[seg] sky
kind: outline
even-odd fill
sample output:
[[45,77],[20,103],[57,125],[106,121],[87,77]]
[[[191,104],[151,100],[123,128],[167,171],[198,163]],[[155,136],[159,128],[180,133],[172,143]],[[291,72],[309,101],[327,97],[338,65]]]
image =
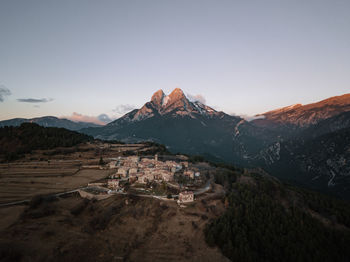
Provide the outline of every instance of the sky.
[[29,118],[50,115],[78,120],[103,122],[119,117],[134,108],[138,108],[148,101],[156,90],[163,89],[166,94],[178,87],[191,97],[200,97],[210,106],[230,114],[249,116],[297,103],[305,104],[350,92],[350,1],[346,0],[256,0],[229,1],[223,0],[74,0],[1,0],[0,5],[0,120],[21,117]]

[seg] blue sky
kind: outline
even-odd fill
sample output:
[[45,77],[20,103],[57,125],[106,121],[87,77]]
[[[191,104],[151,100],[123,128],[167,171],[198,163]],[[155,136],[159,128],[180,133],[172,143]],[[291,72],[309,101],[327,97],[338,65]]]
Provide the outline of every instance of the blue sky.
[[134,107],[141,107],[157,89],[162,89],[168,94],[177,86],[187,94],[204,96],[207,104],[228,113],[252,115],[296,103],[310,103],[332,96],[350,92],[350,1],[296,0],[257,1],[193,0],[125,1],[53,0],[2,0],[0,6],[0,120],[16,117],[34,117],[48,115],[71,117],[75,119],[89,117],[93,119],[102,113],[115,118]]

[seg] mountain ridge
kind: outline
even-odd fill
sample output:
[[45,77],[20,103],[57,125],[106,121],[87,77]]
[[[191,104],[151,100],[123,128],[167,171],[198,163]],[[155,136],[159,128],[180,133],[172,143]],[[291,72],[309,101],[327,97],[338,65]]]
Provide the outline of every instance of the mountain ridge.
[[69,130],[76,131],[77,131],[84,128],[93,127],[100,127],[100,125],[94,123],[88,122],[75,122],[65,118],[60,118],[53,116],[43,116],[45,117],[28,118],[30,119],[24,118],[16,118],[0,121],[0,127],[9,126],[19,126],[23,123],[35,123],[41,126],[46,127],[54,127],[65,128]]
[[291,106],[284,107],[266,112],[256,116],[264,116],[264,119],[258,119],[252,121],[257,125],[264,126],[274,126],[279,125],[293,127],[307,127],[313,124],[316,124],[320,121],[329,118],[338,114],[342,112],[350,111],[350,94],[344,94],[339,96],[335,96],[313,103],[304,105],[300,104],[296,104]]

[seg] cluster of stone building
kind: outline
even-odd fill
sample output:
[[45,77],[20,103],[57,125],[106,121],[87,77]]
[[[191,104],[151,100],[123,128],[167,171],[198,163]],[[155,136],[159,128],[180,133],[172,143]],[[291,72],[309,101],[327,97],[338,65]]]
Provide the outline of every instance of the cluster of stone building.
[[[144,184],[154,181],[160,182],[161,181],[169,182],[174,180],[174,176],[176,172],[183,170],[183,175],[193,179],[201,174],[188,169],[189,165],[187,161],[183,161],[179,163],[172,161],[159,161],[156,154],[155,157],[151,159],[149,158],[141,158],[137,156],[131,156],[112,161],[108,164],[110,169],[117,169],[117,172],[110,178],[128,178],[130,183],[136,182]],[[117,183],[116,181],[110,183]]]
[[[104,199],[115,193],[123,192],[123,182],[146,184],[153,181],[160,182],[169,182],[174,181],[174,177],[177,172],[191,179],[193,179],[200,176],[200,173],[189,169],[189,163],[186,161],[177,162],[173,161],[158,161],[158,154],[153,158],[141,158],[137,156],[120,157],[109,162],[109,169],[114,169],[117,171],[106,180],[89,183],[87,189],[83,189],[79,191],[81,196],[87,198]],[[194,194],[190,191],[180,192],[178,203],[194,202]]]

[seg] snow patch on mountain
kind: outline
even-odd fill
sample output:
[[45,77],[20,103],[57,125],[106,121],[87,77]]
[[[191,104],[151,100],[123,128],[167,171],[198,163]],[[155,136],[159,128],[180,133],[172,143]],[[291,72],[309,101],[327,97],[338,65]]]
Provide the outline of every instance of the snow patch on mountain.
[[169,100],[169,96],[165,96],[163,99],[162,104],[162,106],[166,106]]

